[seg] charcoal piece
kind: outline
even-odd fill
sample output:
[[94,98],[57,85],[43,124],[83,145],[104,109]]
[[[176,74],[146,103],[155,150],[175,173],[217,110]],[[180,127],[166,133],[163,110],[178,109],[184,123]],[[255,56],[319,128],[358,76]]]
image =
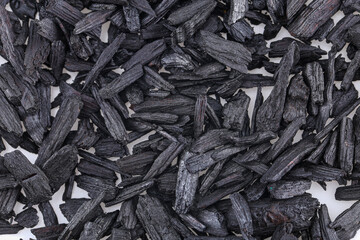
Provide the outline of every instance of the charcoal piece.
[[60,39],[60,32],[57,27],[55,22],[50,18],[45,18],[38,21],[36,22],[37,26],[37,33],[43,37],[47,39],[52,43]]
[[34,22],[30,22],[30,26],[29,37],[27,47],[25,51],[24,62],[24,66],[25,64],[27,74],[31,75],[32,76],[36,74],[36,69],[41,67],[41,66],[46,60],[50,52],[50,45],[49,41],[41,36],[37,33],[38,29],[38,28]]
[[214,208],[208,208],[210,209],[205,209],[196,214],[196,218],[206,227],[205,232],[215,236],[222,237],[223,237],[229,234],[226,228],[224,216]]
[[253,226],[251,214],[250,209],[247,202],[243,196],[239,193],[235,193],[230,195],[230,198],[232,206],[233,211],[235,212],[236,218],[238,222],[240,230],[245,239],[248,239],[253,233]]
[[88,14],[82,19],[75,24],[74,33],[77,34],[90,31],[96,28],[106,22],[108,17],[113,13],[113,10],[102,10],[100,11],[95,11]]
[[210,62],[212,63],[207,63],[195,69],[194,68],[194,73],[197,75],[206,77],[207,76],[217,73],[225,69],[225,66],[217,62]]
[[134,229],[136,225],[137,221],[136,213],[135,212],[136,208],[136,204],[133,197],[132,199],[126,200],[121,204],[120,211],[117,220],[119,222],[127,229]]
[[221,199],[226,196],[237,191],[239,191],[249,184],[252,180],[252,173],[242,176],[244,180],[234,185],[232,185],[214,190],[214,191],[205,195],[198,199],[197,206],[199,208],[205,208],[214,204]]
[[133,106],[133,110],[137,113],[142,112],[162,112],[179,115],[193,115],[194,113],[195,101],[194,101],[190,98],[180,95],[172,95],[164,99],[154,98],[149,99],[138,105]]
[[154,180],[148,180],[132,186],[126,187],[120,190],[120,192],[116,197],[116,198],[112,200],[105,203],[106,208],[107,207],[112,206],[116,204],[120,203],[133,197],[138,195],[143,192],[147,189],[154,185]]
[[122,91],[123,90],[128,86],[134,82],[141,77],[142,77],[143,73],[143,69],[142,69],[141,65],[137,64],[132,68],[127,71],[126,71],[121,75],[113,80],[108,84],[101,88],[99,92],[101,97],[106,98],[104,99],[114,97],[117,93]]
[[[83,203],[90,201],[90,199],[86,199],[82,198],[83,199],[71,199],[65,200],[65,203],[61,204],[59,206],[62,213],[68,221],[70,221],[76,213]],[[96,210],[97,214],[97,215],[101,215],[103,212],[100,206],[98,206]]]
[[0,87],[3,93],[10,102],[15,105],[19,105],[22,97],[21,84],[20,78],[15,74],[13,69],[12,68],[9,64],[4,64],[0,66]]
[[275,240],[295,240],[299,239],[292,234],[291,235],[292,229],[293,227],[291,223],[286,223],[282,225],[280,225],[278,226],[273,234],[272,238],[270,239]]
[[244,150],[246,148],[238,147],[234,147],[232,148],[228,146],[223,146],[225,147],[214,150],[209,151],[205,153],[201,153],[193,156],[187,159],[185,163],[187,170],[191,173],[197,173],[215,164],[220,161],[225,159],[239,152]]
[[89,162],[85,160],[83,158],[77,166],[77,168],[80,173],[96,177],[100,177],[100,178],[117,180],[117,178],[115,172],[97,164],[90,162]]
[[39,103],[38,94],[36,88],[32,85],[26,82],[24,82],[23,97],[22,95],[21,104],[25,110],[28,114],[35,114],[39,107]]
[[272,20],[273,20],[274,23],[278,23],[281,19],[282,18],[284,17],[285,13],[285,1],[278,1],[268,0],[266,1],[267,5],[267,8]]
[[329,20],[318,29],[312,37],[312,38],[316,40],[321,41],[325,40],[328,35],[333,27],[334,27],[334,20],[330,18]]
[[78,154],[86,160],[93,163],[97,164],[104,167],[108,169],[119,173],[121,172],[116,163],[116,162],[103,158],[97,156],[87,152],[80,150],[79,149]]
[[261,181],[264,182],[275,182],[279,180],[289,171],[297,164],[309,153],[316,148],[316,143],[315,145],[313,135],[303,139],[299,142],[293,145],[283,152],[275,161],[267,172],[262,176]]
[[247,115],[247,110],[250,102],[250,98],[247,96],[245,92],[241,91],[236,95],[236,96],[234,100],[226,103],[224,106],[223,111],[224,119],[223,126],[228,129],[242,129],[244,125],[245,116]]
[[347,91],[348,91],[351,86],[356,72],[360,66],[360,51],[357,51],[348,68],[347,69],[343,79],[341,83],[341,88]]
[[257,10],[265,10],[267,6],[266,5],[266,0],[254,0],[252,3],[253,8]]
[[252,185],[247,187],[244,191],[244,193],[246,200],[250,202],[253,201],[259,200],[264,193],[265,193],[267,186],[268,185],[260,182],[261,181],[257,181],[252,184]]
[[31,233],[37,238],[35,239],[57,239],[66,226],[66,224],[60,224],[58,225],[46,227],[43,227],[31,229]]
[[156,15],[156,14],[148,2],[149,1],[143,0],[138,1],[134,0],[129,0],[129,4],[134,7],[141,11],[146,13],[150,15],[155,17]]
[[340,125],[339,134],[339,152],[340,168],[344,170],[346,173],[351,174],[352,170],[353,170],[354,152],[354,142],[353,125],[352,120],[349,118],[343,118]]
[[[108,235],[107,234],[115,222],[118,215],[119,211],[112,211],[114,212],[109,212],[100,216],[97,217],[93,222],[93,223],[98,225],[99,227],[99,228],[96,235],[95,234],[96,239],[98,239],[104,237],[104,235]],[[87,239],[86,237],[85,239]]]
[[329,133],[343,118],[349,114],[360,104],[360,100],[358,99],[346,108],[338,115],[327,125],[326,125],[324,129],[315,136],[315,140],[317,141],[321,139]]
[[19,33],[16,37],[16,39],[14,43],[14,46],[20,46],[25,44],[28,37],[29,31],[29,20],[27,17],[23,22],[22,27]]
[[129,31],[131,32],[135,32],[139,30],[140,30],[140,23],[139,12],[135,7],[131,6],[123,6],[123,9],[124,17],[126,21],[126,25]]
[[78,116],[83,105],[79,97],[75,96],[71,97],[64,99],[58,111],[52,124],[51,130],[45,139],[40,147],[39,151],[38,156],[35,163],[39,166],[42,166],[46,160],[58,150],[59,150],[64,141],[66,137],[70,131]]
[[[301,39],[307,39],[313,36],[315,32],[319,29],[319,27],[326,23],[338,10],[342,1],[337,0],[327,1],[321,0],[317,0],[310,3],[294,20],[289,26],[288,30],[292,35],[297,37]],[[315,22],[318,24],[313,24]]]
[[315,164],[318,164],[320,162],[320,158],[324,156],[326,148],[327,147],[329,142],[330,142],[330,136],[326,137],[318,146],[318,147],[304,160]]
[[358,200],[360,195],[360,186],[358,185],[351,185],[349,186],[345,186],[337,188],[335,194],[335,199],[338,200],[347,200],[345,201],[354,200]]
[[151,68],[146,66],[144,66],[145,75],[144,79],[148,85],[149,84],[151,86],[168,91],[172,91],[175,87],[164,79],[162,76]]
[[113,179],[106,179],[87,175],[81,174],[83,175],[77,175],[75,178],[76,183],[79,188],[83,189],[88,192],[88,196],[91,198],[94,198],[103,192],[105,192],[105,196],[103,200],[104,201],[110,201],[110,200],[115,198],[117,194],[118,190],[115,185],[115,180]]
[[338,137],[339,133],[338,130],[336,130],[331,133],[331,135],[330,140],[326,148],[323,156],[324,162],[331,166],[334,166],[337,154],[339,144],[338,141]]
[[89,222],[85,223],[83,231],[81,233],[79,240],[84,240],[88,239],[91,240],[95,240],[99,238],[99,234],[101,227],[100,225],[94,222]]
[[111,234],[109,238],[107,239],[112,240],[123,240],[132,239],[132,236],[130,230],[124,229],[118,228],[120,229],[114,228],[113,228],[111,232]]
[[45,226],[52,226],[60,224],[58,222],[58,220],[56,214],[50,202],[43,202],[39,204],[39,209],[41,212],[42,213]]
[[[52,14],[68,23],[72,25],[74,25],[79,21],[85,17],[85,16],[81,11],[74,7],[70,4],[63,0],[52,0],[51,3],[47,4],[46,7],[46,11]],[[94,28],[96,29],[91,30],[91,35],[95,36],[100,37],[101,31],[102,30],[98,28]]]
[[144,195],[139,197],[138,203],[137,205],[136,214],[138,218],[143,226],[146,232],[150,237],[152,239],[182,239],[175,230],[167,213],[165,208],[157,198],[148,195]]
[[353,26],[348,30],[348,36],[350,40],[351,44],[355,45],[357,49],[358,48],[360,47],[360,44],[355,40],[358,39],[359,35],[360,28],[360,24],[357,24]]
[[15,72],[20,76],[27,82],[34,85],[38,78],[28,75],[26,72],[23,59],[22,54],[19,49],[15,48],[14,43],[15,39],[15,35],[12,28],[11,29],[12,23],[11,25],[9,14],[7,10],[6,11],[4,6],[0,6],[0,39],[2,43],[2,50],[3,54],[6,58],[11,64],[14,68]]
[[284,56],[281,61],[279,67],[274,76],[276,83],[268,98],[265,101],[259,108],[258,113],[257,111],[256,126],[258,131],[264,131],[268,130],[276,133],[280,126],[279,124],[281,120],[285,103],[286,93],[286,89],[291,68],[298,62],[299,58],[299,49],[296,43],[292,43],[289,47],[288,52]]
[[334,117],[338,116],[345,108],[355,102],[358,96],[358,92],[355,88],[353,84],[351,84],[349,89],[348,91],[342,90],[338,90],[335,88],[333,92],[332,115]]
[[195,104],[194,123],[194,138],[198,138],[201,134],[203,131],[203,127],[205,118],[205,114],[207,103],[207,96],[203,95],[199,95]]
[[305,167],[305,172],[309,173],[309,176],[306,177],[310,180],[319,182],[320,181],[327,181],[338,180],[346,175],[345,171],[344,171],[340,169],[327,166],[319,165],[311,165],[306,168]]
[[247,23],[244,19],[241,19],[241,20],[233,24],[229,27],[228,28],[231,35],[234,39],[235,40],[238,42],[244,43],[246,39],[252,39],[254,35],[255,34],[253,28],[249,25],[251,24]]
[[177,156],[181,153],[185,146],[185,144],[180,142],[172,142],[154,161],[151,167],[148,171],[144,177],[144,181],[152,178],[155,176],[160,174],[166,170],[166,169]]
[[59,79],[62,73],[62,68],[64,67],[65,61],[65,47],[64,43],[60,40],[58,41],[54,41],[51,45],[50,59],[53,74],[56,79]]
[[257,88],[257,93],[254,106],[253,113],[251,119],[251,127],[250,134],[254,134],[252,133],[256,132],[256,116],[259,108],[262,104],[264,99],[262,93],[262,88],[261,86]]
[[22,136],[23,132],[19,116],[13,106],[6,100],[4,95],[2,91],[0,91],[0,99],[1,111],[3,114],[1,118],[0,119],[0,127],[4,130],[10,133],[14,134],[18,137]]
[[311,238],[315,240],[320,240],[322,236],[320,226],[320,222],[319,218],[316,213],[312,220],[311,233]]
[[225,144],[229,142],[229,138],[225,138],[222,136],[227,136],[233,134],[232,132],[226,129],[213,129],[215,130],[210,130],[198,138],[192,145],[190,149],[192,152],[197,153],[203,153],[214,148]]
[[322,204],[319,211],[319,220],[321,232],[322,236],[327,239],[331,240],[335,240],[339,239],[334,229],[330,228],[328,224],[332,224],[329,216],[328,209],[326,205]]
[[288,123],[293,121],[296,119],[301,118],[305,118],[307,112],[306,107],[309,97],[309,95],[310,91],[303,80],[302,76],[297,74],[290,81],[290,83],[288,87],[287,97],[286,98],[283,116],[283,119]]
[[22,226],[18,224],[11,224],[7,221],[2,219],[0,221],[0,234],[17,234],[19,231],[23,229],[23,226]]
[[144,121],[153,123],[158,124],[173,124],[177,122],[178,118],[178,116],[173,114],[161,113],[135,113],[131,115],[132,118],[137,119]]
[[125,154],[125,150],[123,146],[117,142],[112,138],[103,138],[99,140],[98,140],[94,146],[95,150],[95,155],[102,157],[123,157]]
[[299,180],[297,181],[279,181],[274,183],[268,184],[267,188],[272,198],[279,199],[285,199],[290,198],[304,194],[307,190],[309,190],[311,186],[311,182],[307,180]]
[[56,152],[43,163],[40,167],[48,178],[49,180],[49,184],[55,193],[70,177],[77,164],[77,149],[70,145],[66,145]]
[[10,188],[14,188],[18,186],[18,183],[16,179],[12,175],[7,172],[6,174],[0,174],[0,188],[1,190]]
[[348,14],[339,21],[331,31],[326,38],[327,42],[331,42],[336,48],[338,51],[342,49],[345,45],[348,31],[351,27],[360,22],[360,16],[352,14]]
[[223,167],[226,161],[227,160],[222,160],[214,165],[208,170],[207,171],[203,178],[202,178],[199,190],[199,193],[203,196],[205,195],[215,181]]
[[281,57],[285,55],[290,44],[294,42],[298,45],[300,52],[300,63],[306,63],[315,61],[321,58],[321,56],[326,54],[326,51],[325,51],[320,48],[305,44],[299,41],[292,38],[284,38],[281,40],[275,41],[270,44],[270,48],[269,57]]
[[199,175],[198,173],[190,173],[185,166],[187,159],[191,158],[193,154],[185,150],[180,158],[178,174],[177,173],[176,194],[175,207],[175,211],[180,214],[184,214],[188,212],[190,207],[193,205],[196,191],[198,183]]
[[327,80],[325,84],[324,100],[324,104],[319,108],[319,115],[317,118],[316,128],[317,132],[321,131],[324,127],[326,123],[326,122],[332,113],[333,111],[334,106],[333,101],[333,89],[335,78],[335,59],[336,51],[334,47],[329,51],[328,56],[328,65],[326,71],[327,76]]
[[183,42],[192,37],[200,28],[206,21],[216,6],[217,5],[216,1],[210,0],[209,0],[205,6],[199,9],[193,17],[180,26],[174,31],[175,39],[178,42]]
[[143,92],[139,86],[135,85],[130,85],[132,86],[127,87],[125,91],[125,94],[127,99],[131,105],[134,105],[142,103],[144,100],[144,96]]
[[10,2],[10,6],[12,10],[18,18],[24,20],[28,17],[34,19],[35,17],[36,11],[36,7],[35,3],[31,1],[13,0],[11,1]]
[[305,4],[306,2],[306,0],[297,1],[291,0],[287,0],[286,3],[286,16],[288,20],[292,19],[301,9]]
[[199,10],[199,9],[203,8],[207,5],[213,1],[209,0],[201,1],[197,0],[190,3],[174,11],[169,15],[167,19],[171,25],[178,25],[187,21],[191,19]]
[[359,3],[353,0],[347,0],[343,1],[343,2],[341,11],[342,9],[346,15],[347,14],[354,12],[352,11],[358,11],[360,10],[360,6]]
[[72,52],[78,57],[84,60],[88,59],[90,56],[94,54],[94,50],[89,41],[85,36],[84,34],[79,35],[71,34],[69,41]]
[[277,136],[276,134],[270,131],[265,131],[267,132],[256,132],[253,134],[247,136],[241,137],[228,136],[224,136],[224,138],[227,138],[236,145],[239,146],[248,146],[260,144],[264,143],[276,138]]
[[265,40],[269,40],[275,38],[280,31],[281,29],[281,24],[273,24],[267,23],[269,24],[266,24],[264,31],[264,38]]
[[350,235],[349,239],[353,237],[360,226],[356,220],[358,215],[360,211],[360,207],[359,201],[356,201],[351,207],[347,209],[338,216],[333,222],[329,223],[329,227],[335,229],[336,229],[336,233],[341,236],[343,231],[344,232],[348,234],[346,235]]
[[232,160],[240,164],[259,160],[260,155],[264,154],[264,153],[270,149],[271,145],[270,143],[265,143],[257,145],[256,145],[252,147],[246,152],[244,154],[240,154],[234,158]]
[[156,14],[157,17],[154,17],[150,15],[146,16],[143,20],[142,18],[142,25],[147,26],[153,23],[158,21],[166,15],[166,13],[170,10],[172,6],[178,2],[178,0],[168,0],[166,1],[162,1],[156,6],[154,10]]
[[92,84],[94,80],[98,77],[103,68],[109,63],[116,52],[120,45],[124,40],[125,38],[125,34],[121,34],[115,38],[104,50],[99,57],[97,61],[87,75],[85,79],[85,83],[83,89],[85,89],[88,85]]
[[[221,63],[234,69],[240,72],[245,73],[247,72],[247,66],[251,61],[251,55],[248,49],[239,43],[232,42],[224,39],[212,33],[204,31],[200,31],[199,43],[203,50],[207,53],[212,57]],[[214,46],[219,46],[215,49]]]
[[153,163],[155,158],[157,154],[153,152],[142,152],[144,153],[135,154],[122,158],[117,161],[117,163],[121,171],[125,172],[129,174],[138,175],[142,175],[146,173],[149,166]]
[[31,207],[32,208],[29,208],[16,215],[15,219],[14,219],[19,225],[27,228],[31,228],[35,226],[36,226],[39,221],[39,217],[37,215],[37,210]]
[[304,71],[305,79],[310,88],[310,98],[311,102],[310,103],[310,114],[315,115],[317,115],[318,109],[317,105],[322,105],[324,101],[324,95],[323,97],[324,87],[324,80],[323,71],[320,64],[317,62],[313,62],[307,64]]
[[186,54],[182,54],[178,53],[174,52],[176,53],[171,53],[163,55],[161,59],[161,64],[165,67],[163,68],[167,69],[177,68],[190,71],[194,69],[196,67],[195,66],[190,56]]
[[0,190],[0,207],[0,217],[4,219],[7,219],[14,215],[13,210],[14,207],[16,203],[18,196],[20,192],[20,188],[7,188],[9,189]]
[[[249,202],[249,205],[252,217],[254,230],[254,235],[272,235],[277,226],[290,221],[293,225],[293,231],[297,231],[297,229],[308,228],[311,224],[310,218],[315,214],[316,210],[319,206],[319,203],[317,199],[313,198],[308,193],[307,194],[284,200],[274,200],[267,198],[252,202]],[[231,207],[231,204],[229,200],[222,200],[224,201],[217,204],[226,204],[225,216],[226,216],[229,229],[238,229],[238,224],[234,212]]]
[[249,8],[248,3],[248,1],[242,0],[231,0],[230,3],[230,11],[228,19],[228,24],[230,25],[236,23],[237,21],[245,16],[246,10],[247,12]]
[[360,163],[360,130],[359,126],[360,128],[359,122],[360,124],[360,109],[358,108],[355,113],[355,114],[353,118],[353,123],[355,140],[354,159],[355,168],[357,168]]
[[97,208],[99,205],[103,200],[105,196],[105,192],[100,192],[95,198],[83,203],[79,208],[76,213],[69,222],[65,228],[61,233],[58,239],[60,240],[78,236],[80,234],[83,227],[86,222],[92,219],[97,216]]
[[83,119],[79,121],[78,125],[78,129],[75,136],[72,141],[72,145],[73,144],[79,148],[89,149],[90,148],[98,141],[100,136],[94,130],[93,126],[90,122],[89,120]]
[[122,67],[126,70],[128,70],[134,67],[138,64],[144,65],[148,63],[155,58],[161,54],[166,50],[166,45],[164,41],[165,40],[157,40],[152,42],[145,45],[132,56]]
[[94,97],[98,103],[104,116],[106,126],[110,133],[113,138],[121,142],[124,142],[128,140],[128,135],[126,131],[125,127],[120,115],[119,114],[106,100],[103,100],[99,93],[99,90],[94,85],[91,90]]
[[46,201],[50,200],[52,195],[48,177],[36,166],[31,164],[29,160],[18,150],[5,154],[4,164],[6,167],[14,176],[19,182],[23,189],[27,198],[28,198],[31,203],[35,204]]

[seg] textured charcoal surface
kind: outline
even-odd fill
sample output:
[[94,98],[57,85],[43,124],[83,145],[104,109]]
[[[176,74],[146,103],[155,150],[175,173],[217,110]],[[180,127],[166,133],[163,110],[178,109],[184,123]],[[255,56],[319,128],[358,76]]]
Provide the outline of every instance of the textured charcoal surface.
[[[360,78],[360,4],[355,0],[197,0],[5,0],[0,2],[0,165],[0,235],[13,234],[20,239],[58,240],[139,239],[162,240],[172,239],[225,240],[296,240],[352,240],[360,228],[359,217],[360,212],[360,100],[357,89]],[[332,208],[322,204],[308,192],[314,181],[326,190],[327,182],[338,181],[334,199],[341,201],[358,201],[331,220]],[[282,38],[284,31],[291,35]],[[323,49],[325,40],[329,46]]]

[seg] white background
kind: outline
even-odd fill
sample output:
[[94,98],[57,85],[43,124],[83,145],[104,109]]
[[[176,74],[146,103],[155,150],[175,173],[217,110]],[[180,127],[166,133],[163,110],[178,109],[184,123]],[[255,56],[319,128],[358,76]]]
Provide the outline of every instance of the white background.
[[[335,191],[339,185],[335,182],[328,182],[326,191],[323,190],[317,183],[313,182],[311,188],[308,192],[312,194],[312,196],[319,199],[320,203],[327,204],[332,221],[343,211],[351,206],[356,201],[336,201],[334,197]],[[52,199],[50,202],[54,209],[58,217],[59,223],[67,223],[67,221],[60,211],[59,206],[62,202],[62,195],[64,191],[64,186],[62,186],[59,191],[54,194]],[[30,233],[30,229],[25,229],[14,235],[0,235],[0,240],[27,239],[36,237]],[[256,88],[251,89],[242,89],[250,96],[251,100],[249,108],[249,116],[252,116],[252,111],[256,95]],[[72,198],[88,198],[87,192],[77,187],[75,182]],[[275,39],[268,41],[268,48],[271,41],[279,40],[285,37],[291,37],[286,29],[282,28],[280,32]],[[326,51],[330,51],[331,45],[324,42],[313,41],[311,45],[319,46]],[[109,25],[108,21],[102,28],[101,40],[107,43],[107,30]],[[32,163],[34,163],[36,159],[36,155],[28,152],[22,149],[18,148],[20,150],[25,154]],[[36,228],[40,227],[44,227],[42,216],[37,206],[33,206],[38,212],[40,220]],[[261,68],[249,72],[252,73],[258,73],[270,76],[273,76]],[[262,91],[265,100],[269,94],[272,88],[270,87],[264,87]],[[256,33],[263,33],[264,25],[260,24],[261,25],[253,26]],[[344,16],[342,12],[339,12],[333,17],[335,24]],[[51,101],[55,98],[59,92],[59,89],[53,87],[51,93]],[[19,203],[16,203],[14,210],[16,214],[22,211],[23,205]],[[131,152],[132,150],[132,146],[137,143],[147,139],[148,135],[128,145]],[[2,156],[7,152],[15,150],[4,141],[7,149],[0,154]],[[119,205],[106,209],[102,203],[102,206],[106,212],[113,211],[119,209]],[[347,58],[345,50],[348,45],[340,53],[348,62],[351,61]],[[72,73],[65,70],[63,71],[73,76],[69,82],[73,80],[77,73]],[[356,88],[360,93],[360,82],[354,82]],[[293,141],[297,141],[301,138],[301,133],[298,133]],[[271,61],[275,62],[279,62],[281,58],[272,58]],[[358,240],[360,239],[360,231],[353,239]],[[55,116],[57,109],[52,109],[52,116]],[[7,62],[0,57],[0,64]],[[77,130],[77,123],[73,126],[73,130]],[[121,73],[121,69],[116,70],[116,72]],[[336,82],[336,86],[339,86],[340,82]],[[324,59],[328,58],[326,54],[323,58]],[[93,148],[88,151],[93,152]],[[87,13],[86,9],[82,12]],[[354,113],[350,114],[351,118]],[[8,6],[7,10],[11,10]],[[116,158],[112,158],[112,160],[116,160]]]

